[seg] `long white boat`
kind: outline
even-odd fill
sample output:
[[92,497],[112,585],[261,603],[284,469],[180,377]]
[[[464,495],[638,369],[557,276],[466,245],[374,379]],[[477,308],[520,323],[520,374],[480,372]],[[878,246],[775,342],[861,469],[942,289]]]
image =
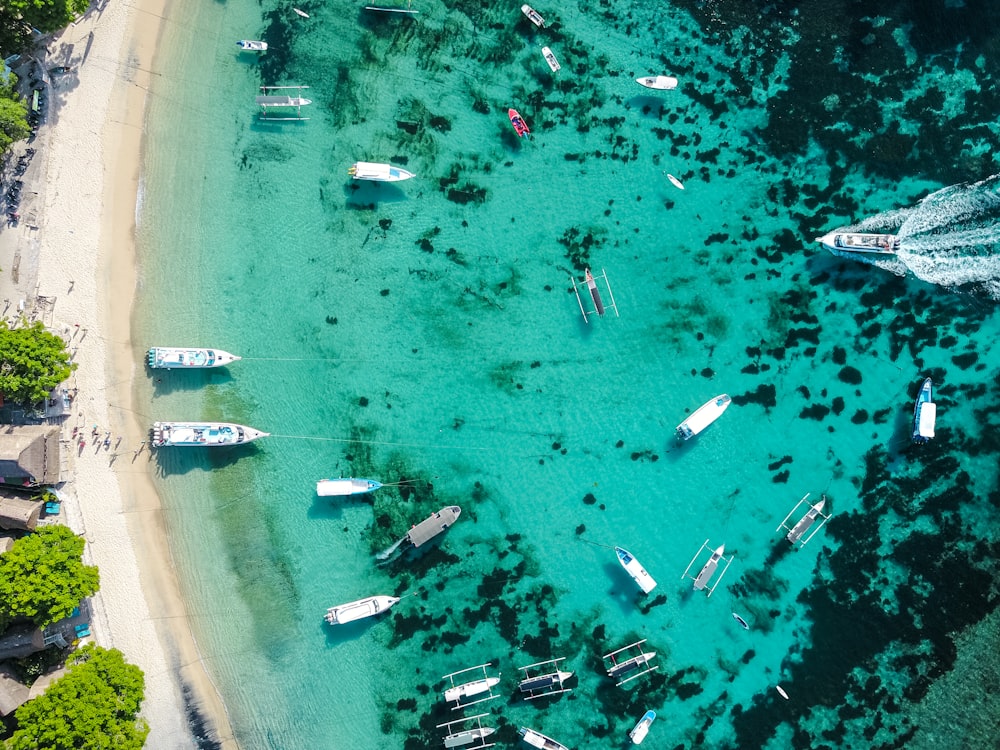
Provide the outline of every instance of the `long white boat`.
[[561,66],[550,48],[546,46],[542,47],[541,51],[545,60],[552,72],[556,72],[560,70]]
[[916,443],[926,443],[935,436],[936,413],[936,405],[933,400],[933,384],[931,378],[926,378],[923,382],[915,400],[912,439]]
[[659,75],[657,76],[648,76],[637,78],[636,82],[647,88],[658,90],[668,90],[675,89],[678,84],[678,79],[671,76]]
[[335,624],[342,624],[374,616],[386,611],[401,600],[397,597],[382,595],[377,595],[363,599],[329,608],[325,616],[326,623]]
[[634,557],[626,550],[616,546],[615,551],[620,563],[633,579],[643,592],[648,594],[656,587],[657,583]]
[[726,394],[720,394],[701,406],[676,428],[676,433],[679,439],[687,440],[697,435],[718,419],[731,403],[731,398]]
[[521,727],[518,731],[525,743],[534,747],[541,748],[544,750],[569,750],[566,746],[532,729],[525,727]]
[[522,4],[521,9],[522,13],[535,25],[540,28],[544,28],[546,23],[543,17],[528,4]]
[[387,163],[374,163],[358,161],[349,168],[348,173],[353,179],[362,180],[388,182],[401,181],[415,177],[415,174],[404,169]]
[[898,237],[888,234],[846,232],[841,230],[836,230],[816,239],[818,242],[828,249],[836,252],[854,254],[868,254],[893,255],[897,253],[900,245]]
[[169,369],[208,368],[225,366],[242,358],[219,349],[201,348],[171,347],[153,347],[148,350],[147,357],[147,363],[150,368],[161,369]]
[[270,435],[269,434],[246,426],[231,423],[213,422],[154,422],[151,431],[151,445],[155,447],[178,446],[216,447],[242,445]]
[[260,52],[268,50],[268,45],[265,41],[251,40],[241,40],[236,43],[240,49],[246,51],[253,51]]
[[454,686],[445,690],[443,698],[447,701],[462,701],[466,698],[488,692],[500,682],[500,677],[485,677],[482,679],[476,680],[466,683]]
[[641,744],[647,736],[650,726],[656,717],[655,711],[647,710],[641,719],[629,733],[629,736],[633,744]]
[[322,497],[335,496],[346,496],[371,493],[382,487],[382,483],[375,480],[358,478],[338,478],[334,479],[325,479],[317,481],[317,495]]

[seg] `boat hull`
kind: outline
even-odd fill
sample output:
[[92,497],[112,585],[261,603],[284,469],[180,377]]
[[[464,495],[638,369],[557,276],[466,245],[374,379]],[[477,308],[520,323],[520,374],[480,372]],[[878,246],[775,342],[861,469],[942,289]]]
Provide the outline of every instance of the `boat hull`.
[[211,368],[225,366],[242,358],[219,349],[201,348],[169,347],[151,347],[147,353],[147,365],[153,369],[194,369]]
[[526,744],[545,750],[569,750],[566,746],[532,729],[523,727],[518,730]]
[[700,407],[676,428],[677,438],[684,440],[688,440],[699,434],[722,415],[731,403],[731,398],[726,394],[720,394]]
[[266,42],[255,40],[241,40],[237,42],[237,46],[244,51],[260,52],[268,50],[268,46]]
[[673,76],[648,76],[635,79],[637,83],[647,88],[657,90],[668,90],[675,89],[678,84],[678,79]]
[[511,123],[519,137],[523,137],[531,132],[530,129],[520,115],[515,109],[512,108],[508,110],[508,115]]
[[931,378],[926,378],[921,385],[914,407],[912,438],[913,442],[920,444],[926,443],[935,436],[936,414],[936,405],[933,400],[933,384]]
[[359,494],[367,494],[381,488],[382,484],[374,480],[354,478],[339,478],[335,479],[325,479],[317,482],[317,495],[323,497],[347,496]]
[[521,6],[521,12],[535,25],[540,28],[544,28],[546,23],[543,17],[529,5],[525,4]]
[[632,578],[644,593],[649,593],[656,588],[657,584],[656,582],[636,559],[626,550],[619,547],[615,547],[616,554],[621,565]]
[[405,169],[386,163],[359,162],[353,164],[348,173],[353,179],[360,180],[384,182],[396,182],[414,178],[415,174]]
[[656,717],[656,713],[650,709],[643,716],[633,729],[629,732],[629,736],[633,744],[641,744],[645,739],[649,731],[650,726]]
[[474,681],[453,687],[446,690],[444,694],[445,700],[449,702],[454,701],[460,701],[464,698],[475,696],[489,691],[500,682],[500,677],[490,677],[483,679]]
[[374,616],[386,611],[399,602],[399,598],[382,595],[379,595],[332,607],[327,612],[324,619],[330,624],[343,624]]
[[204,422],[155,422],[151,428],[150,441],[153,447],[229,447],[245,444],[269,436],[269,434],[246,426],[232,423]]
[[559,71],[561,67],[554,54],[548,46],[542,48],[543,57],[553,73]]
[[897,237],[887,234],[846,232],[841,230],[836,230],[816,239],[819,243],[836,254],[881,255],[895,255],[899,247],[899,241]]

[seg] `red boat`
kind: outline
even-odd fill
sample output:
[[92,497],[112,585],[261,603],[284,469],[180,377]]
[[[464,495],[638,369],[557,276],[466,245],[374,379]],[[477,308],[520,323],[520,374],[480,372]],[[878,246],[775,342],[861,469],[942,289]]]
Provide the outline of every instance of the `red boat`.
[[519,137],[523,137],[531,132],[523,119],[516,110],[511,108],[508,113],[511,123]]

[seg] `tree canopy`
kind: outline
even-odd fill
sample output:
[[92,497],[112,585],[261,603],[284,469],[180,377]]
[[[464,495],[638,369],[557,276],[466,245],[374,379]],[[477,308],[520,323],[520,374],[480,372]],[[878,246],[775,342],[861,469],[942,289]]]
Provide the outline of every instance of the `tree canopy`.
[[85,12],[89,5],[89,0],[4,0],[0,7],[0,51],[4,57],[16,52],[21,52],[29,46],[32,28],[45,34],[65,27],[78,16]]
[[13,98],[9,98],[0,94],[0,152],[5,151],[13,142],[27,138],[31,131],[27,119],[27,105],[23,102]]
[[0,630],[4,629],[11,619],[21,617],[30,618],[35,624],[41,627],[69,616],[84,598],[96,592],[99,587],[99,575],[97,567],[83,564],[81,559],[85,541],[63,525],[43,526],[35,532],[16,541],[10,550],[0,556]]
[[6,323],[0,321],[0,393],[4,398],[25,406],[31,406],[45,399],[57,385],[67,379],[77,365],[69,361],[70,356],[62,339],[46,330],[40,321],[28,327],[8,328]]
[[19,707],[15,714],[18,727],[6,744],[7,750],[107,750],[140,750],[150,730],[144,721],[136,718],[144,696],[144,676],[139,668],[125,661],[120,651],[88,644],[71,655],[67,661],[68,672],[50,685],[44,693]]

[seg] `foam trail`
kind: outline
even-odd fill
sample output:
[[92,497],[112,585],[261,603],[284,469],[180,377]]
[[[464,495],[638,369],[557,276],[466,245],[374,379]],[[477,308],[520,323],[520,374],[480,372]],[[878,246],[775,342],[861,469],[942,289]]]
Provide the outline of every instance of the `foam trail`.
[[381,560],[385,560],[389,558],[399,547],[407,538],[407,536],[404,536],[388,548],[377,554],[377,559]]

